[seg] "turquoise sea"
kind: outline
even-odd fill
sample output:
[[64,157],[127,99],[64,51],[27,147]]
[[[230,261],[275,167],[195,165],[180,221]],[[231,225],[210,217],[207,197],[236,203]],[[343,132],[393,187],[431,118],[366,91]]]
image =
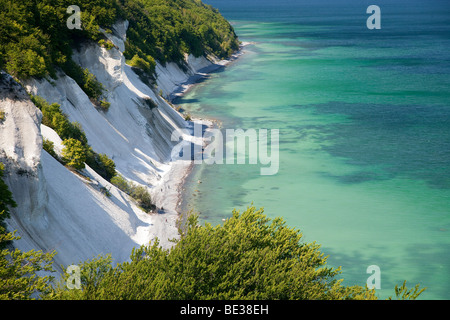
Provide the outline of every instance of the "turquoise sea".
[[[380,266],[382,287],[376,293],[383,299],[394,294],[394,286],[406,280],[409,288],[418,283],[427,288],[421,299],[450,299],[450,4],[446,1],[431,0],[389,1],[335,1],[273,0],[205,0],[220,11],[233,25],[241,41],[252,42],[245,49],[245,54],[226,68],[214,73],[176,102],[194,116],[218,119],[224,128],[241,129],[280,129],[279,173],[272,176],[260,176],[260,165],[196,165],[187,182],[183,210],[195,209],[204,221],[219,224],[231,214],[233,208],[243,211],[253,202],[256,207],[263,207],[270,218],[282,216],[289,225],[300,230],[306,242],[316,241],[327,256],[329,266],[342,266],[342,277],[347,285],[365,285],[368,277],[367,268],[372,265]],[[370,30],[366,27],[367,7],[375,3],[381,8],[381,29]]]

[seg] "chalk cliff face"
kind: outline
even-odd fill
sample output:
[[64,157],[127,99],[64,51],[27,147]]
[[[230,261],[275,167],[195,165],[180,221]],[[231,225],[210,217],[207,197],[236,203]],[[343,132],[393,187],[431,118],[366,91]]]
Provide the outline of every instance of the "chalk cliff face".
[[2,73],[0,76],[0,109],[5,113],[5,118],[0,124],[0,160],[5,164],[8,182],[18,204],[17,212],[17,216],[24,221],[29,221],[42,217],[42,209],[47,197],[42,168],[40,160],[42,145],[42,136],[40,132],[39,127],[42,118],[42,114],[29,99],[26,91],[7,74]]
[[[31,79],[23,85],[32,94],[41,96],[50,103],[57,102],[69,119],[80,123],[94,151],[106,154],[115,161],[117,171],[126,178],[148,188],[156,205],[164,209],[163,213],[149,215],[138,208],[132,199],[103,179],[87,166],[84,173],[89,179],[68,170],[42,149],[43,136],[54,142],[56,153],[61,151],[61,140],[53,130],[41,124],[42,114],[29,99],[25,90],[6,74],[2,76],[0,88],[0,110],[5,111],[5,119],[0,125],[0,161],[6,164],[5,178],[19,207],[10,210],[12,218],[6,221],[10,230],[17,230],[22,239],[15,243],[21,250],[40,249],[46,251],[57,250],[54,267],[71,264],[89,259],[97,255],[111,253],[116,262],[127,260],[133,247],[148,243],[158,236],[163,247],[170,247],[172,243],[168,240],[177,236],[176,219],[177,188],[189,164],[171,162],[171,152],[177,141],[171,141],[172,131],[188,126],[180,114],[155,91],[162,90],[164,96],[168,96],[197,71],[211,66],[213,62],[205,58],[185,57],[189,67],[185,73],[175,64],[157,65],[157,90],[143,83],[126,62],[123,53],[128,22],[124,21],[116,23],[111,34],[106,34],[117,47],[109,50],[94,44],[84,45],[74,53],[74,60],[84,68],[88,68],[106,88],[106,98],[111,104],[108,111],[101,111],[96,108],[74,80],[62,73],[58,74],[58,79],[54,81]],[[158,107],[151,107],[150,100]],[[109,197],[103,190],[109,190]]]

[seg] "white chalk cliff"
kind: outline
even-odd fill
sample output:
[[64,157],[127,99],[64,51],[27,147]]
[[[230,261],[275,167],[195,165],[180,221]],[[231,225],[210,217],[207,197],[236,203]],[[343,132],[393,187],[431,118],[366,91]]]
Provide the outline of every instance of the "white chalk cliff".
[[[94,151],[107,154],[115,162],[117,171],[126,178],[148,188],[156,205],[165,209],[163,213],[147,214],[140,209],[130,197],[103,179],[87,166],[84,172],[88,179],[67,169],[42,149],[43,137],[55,142],[55,152],[61,152],[61,140],[53,130],[41,124],[42,113],[30,100],[25,90],[8,75],[3,75],[0,86],[0,110],[5,111],[5,119],[0,124],[0,161],[6,165],[5,179],[18,206],[11,210],[11,219],[7,220],[8,230],[17,230],[22,239],[14,243],[21,250],[38,249],[46,252],[56,250],[54,267],[58,269],[60,265],[68,265],[93,258],[99,254],[111,253],[115,262],[128,260],[132,248],[149,243],[158,236],[163,247],[169,247],[173,244],[168,240],[177,236],[176,220],[177,216],[178,187],[189,163],[171,161],[171,151],[176,142],[170,141],[173,130],[185,128],[188,124],[179,113],[156,92],[162,90],[164,96],[170,95],[199,70],[211,67],[216,61],[202,57],[186,56],[188,67],[185,73],[175,64],[157,65],[157,90],[143,83],[126,62],[123,53],[128,22],[117,22],[111,34],[106,34],[117,47],[109,50],[94,44],[84,45],[74,53],[73,59],[84,68],[88,68],[106,88],[106,98],[111,104],[109,110],[105,112],[97,109],[73,79],[62,73],[58,74],[58,79],[51,82],[44,79],[27,81],[23,86],[32,94],[41,96],[50,103],[57,102],[69,119],[80,123]],[[144,102],[150,98],[158,107],[152,109]],[[105,195],[101,188],[109,190],[110,196]]]

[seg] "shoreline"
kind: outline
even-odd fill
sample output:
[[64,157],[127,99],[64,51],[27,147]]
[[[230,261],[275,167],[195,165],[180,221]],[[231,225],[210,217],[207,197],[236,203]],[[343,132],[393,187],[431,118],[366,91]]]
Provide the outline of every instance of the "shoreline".
[[216,61],[211,61],[216,59],[208,59],[212,62],[212,64],[199,70],[193,75],[188,78],[188,80],[181,84],[172,92],[171,92],[167,98],[169,102],[174,103],[178,99],[182,97],[192,89],[196,85],[200,83],[209,78],[211,74],[219,70],[228,66],[235,61],[244,54],[244,48],[250,44],[250,42],[242,42],[236,52],[232,54],[230,58],[225,59]]
[[[170,162],[170,168],[159,186],[162,187],[160,195],[163,199],[160,204],[164,214],[157,214],[158,217],[166,220],[161,222],[166,224],[164,228],[171,227],[175,227],[177,237],[179,236],[178,231],[178,222],[187,218],[187,212],[183,212],[181,207],[184,197],[185,186],[189,177],[193,173],[194,165],[193,161],[188,161],[178,160],[174,162]],[[242,42],[239,48],[230,58],[214,62],[210,66],[200,69],[196,74],[192,76],[185,82],[181,84],[169,95],[169,102],[176,103],[176,100],[181,98],[198,84],[209,78],[211,74],[219,70],[228,66],[235,61],[245,53],[244,49],[251,42]],[[216,123],[216,119],[194,118],[188,123],[191,128],[195,123],[204,125],[207,130],[213,128]]]

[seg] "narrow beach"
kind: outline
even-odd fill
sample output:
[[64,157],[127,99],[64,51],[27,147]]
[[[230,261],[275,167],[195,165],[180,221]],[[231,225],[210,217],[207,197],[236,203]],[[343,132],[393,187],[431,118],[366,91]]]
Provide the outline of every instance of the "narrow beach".
[[[192,161],[175,160],[171,162],[169,171],[164,176],[160,184],[155,187],[154,197],[160,210],[154,217],[156,221],[155,225],[160,230],[156,233],[168,240],[178,237],[177,221],[181,218],[185,218],[186,212],[182,212],[181,204],[184,196],[184,187],[187,179],[192,172],[194,164]],[[211,73],[226,67],[238,59],[241,55],[245,53],[244,47],[250,43],[243,42],[238,51],[233,54],[230,58],[214,62],[209,66],[200,70],[179,86],[169,96],[169,101],[174,102],[190,91],[196,85],[208,78]],[[193,117],[189,127],[193,128],[194,124],[201,124],[208,129],[214,126],[214,119],[197,118]],[[170,247],[172,243],[164,241],[160,242],[163,247]]]

